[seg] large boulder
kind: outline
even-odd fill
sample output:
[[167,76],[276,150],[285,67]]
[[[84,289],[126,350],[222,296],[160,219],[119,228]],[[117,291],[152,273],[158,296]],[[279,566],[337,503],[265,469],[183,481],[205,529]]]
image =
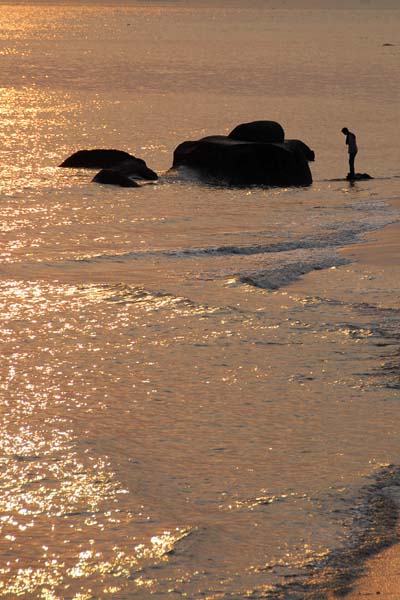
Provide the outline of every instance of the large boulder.
[[227,137],[243,141],[267,143],[283,143],[285,136],[284,130],[280,124],[274,121],[255,121],[253,122],[241,124],[235,127]]
[[183,166],[193,169],[205,180],[230,185],[263,185],[284,187],[289,186],[304,186],[312,184],[312,177],[307,158],[299,144],[287,144],[283,141],[278,143],[262,142],[253,142],[238,140],[230,136],[209,136],[196,141],[184,142],[177,147],[174,153],[173,170]]
[[139,187],[133,180],[137,178],[150,181],[154,181],[158,179],[158,175],[146,165],[145,161],[123,151],[117,150],[95,149],[93,150],[82,150],[75,153],[64,161],[60,166],[72,168],[88,168],[86,169],[98,168],[103,169],[92,180],[98,183],[104,183],[128,187]]

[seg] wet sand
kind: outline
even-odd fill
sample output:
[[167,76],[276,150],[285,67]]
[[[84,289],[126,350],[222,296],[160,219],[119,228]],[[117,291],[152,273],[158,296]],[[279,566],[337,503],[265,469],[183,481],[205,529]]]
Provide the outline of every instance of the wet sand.
[[[378,597],[384,600],[399,600],[400,596],[400,524],[398,523],[396,535],[398,542],[394,545],[385,549],[368,560],[365,566],[365,573],[354,586],[352,591],[344,597],[348,600],[361,600],[365,598]],[[392,273],[396,280],[400,282],[400,224],[395,224],[366,236],[367,242],[359,246],[347,246],[343,251],[346,257],[356,260],[361,265],[373,268],[384,269]],[[400,490],[394,489],[390,494],[400,513]],[[395,208],[400,208],[400,204],[396,204]]]
[[[400,223],[396,223],[365,235],[362,243],[343,247],[339,252],[353,262],[337,270],[337,275],[328,279],[327,274],[315,272],[289,286],[291,292],[306,295],[310,293],[330,296],[334,295],[335,280],[338,284],[346,282],[345,289],[350,302],[354,293],[359,297],[364,297],[383,308],[395,308],[393,294],[400,285]],[[348,600],[361,600],[374,597],[384,600],[400,600],[400,487],[397,482],[388,482],[388,486],[384,486],[383,493],[387,500],[387,510],[397,510],[397,527],[394,533],[395,544],[387,546],[393,539],[391,528],[391,514],[377,515],[378,520],[386,533],[376,546],[372,545],[370,550],[371,554],[364,562],[365,556],[361,548],[359,558],[363,562],[360,579],[357,576],[358,566],[355,562],[353,575],[345,566],[342,579],[329,580],[321,585],[317,579],[314,583],[317,595],[309,597],[326,597],[332,600],[344,597]],[[400,210],[400,201],[391,202],[394,209]],[[396,305],[400,301],[399,293]],[[346,595],[345,588],[350,590]],[[397,470],[397,463],[393,468]],[[376,552],[379,547],[383,548]]]
[[359,581],[351,593],[344,597],[348,600],[360,600],[373,597],[378,597],[384,600],[398,600],[400,596],[400,545],[396,544],[370,559],[367,565],[367,572]]
[[342,251],[345,256],[362,264],[368,265],[372,267],[380,267],[392,269],[400,271],[399,251],[400,249],[400,225],[398,223],[387,226],[378,232],[374,232],[365,236],[366,242],[360,245],[345,247]]

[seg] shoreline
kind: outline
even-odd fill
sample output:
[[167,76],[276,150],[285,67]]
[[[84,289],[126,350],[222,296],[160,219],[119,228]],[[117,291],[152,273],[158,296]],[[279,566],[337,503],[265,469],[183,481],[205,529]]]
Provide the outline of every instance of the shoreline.
[[[384,466],[376,474],[375,483],[365,488],[361,497],[366,506],[367,528],[355,534],[354,543],[334,553],[320,571],[315,572],[305,584],[293,582],[272,598],[314,599],[337,600],[341,598],[348,600],[361,600],[377,596],[382,600],[400,600],[400,457],[398,463]],[[347,301],[352,302],[352,294],[361,295],[369,291],[365,298],[367,305],[371,302],[382,309],[400,311],[400,292],[397,303],[393,301],[393,294],[400,285],[400,220],[360,236],[360,242],[338,248],[338,253],[350,262],[337,268],[337,277],[342,281],[346,281]],[[288,288],[296,294],[308,295],[311,287],[317,293],[331,293],[333,282],[315,271],[292,284]],[[382,373],[387,376],[387,388],[397,388],[400,369],[397,336],[390,346],[396,353],[381,357],[387,363],[382,365]],[[393,209],[400,210],[400,197],[387,202]]]
[[[354,581],[350,591],[343,597],[349,600],[360,600],[367,598],[379,596],[382,600],[398,600],[400,592],[400,489],[388,490],[392,501],[397,512],[397,522],[394,528],[394,541],[387,547],[381,548],[373,555],[367,558],[363,566],[363,573]],[[369,268],[388,270],[400,282],[400,223],[394,223],[365,236],[366,241],[360,245],[344,247],[341,252],[346,257],[356,261],[361,266]],[[400,200],[391,203],[394,208],[400,209]]]

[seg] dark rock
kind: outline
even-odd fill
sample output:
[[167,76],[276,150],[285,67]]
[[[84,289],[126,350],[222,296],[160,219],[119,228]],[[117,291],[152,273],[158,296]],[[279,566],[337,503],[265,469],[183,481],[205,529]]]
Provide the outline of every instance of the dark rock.
[[134,157],[126,152],[118,150],[95,149],[93,150],[82,150],[77,152],[65,160],[60,166],[72,168],[99,168],[104,169],[94,177],[93,181],[100,183],[105,183],[123,186],[124,187],[140,187],[130,178],[138,178],[146,180],[153,181],[158,179],[158,175],[146,165],[145,161],[139,158]]
[[283,143],[285,135],[282,127],[279,123],[272,121],[256,121],[248,123],[241,124],[234,128],[227,137],[242,141],[269,143]]
[[374,178],[367,173],[356,173],[353,175],[349,173],[346,178],[346,179],[350,181],[365,180],[369,180]]
[[108,168],[112,167],[128,159],[134,159],[135,157],[126,152],[113,149],[94,149],[90,150],[79,150],[63,161],[60,167],[97,169]]
[[158,179],[158,175],[151,169],[147,166],[144,160],[132,157],[120,163],[110,169],[128,177],[138,178],[147,180],[154,181]]
[[131,179],[127,176],[115,170],[111,169],[104,169],[97,173],[92,180],[93,182],[100,183],[104,184],[117,185],[121,187],[141,187],[135,180]]
[[231,136],[211,136],[195,141],[184,142],[177,147],[174,153],[173,168],[184,166],[194,169],[201,176],[206,179],[230,185],[264,185],[285,187],[290,186],[303,186],[312,184],[312,176],[303,150],[299,143],[266,143],[242,141],[235,139]]
[[284,143],[286,147],[293,150],[297,149],[301,151],[304,155],[307,161],[312,162],[315,160],[315,154],[313,150],[312,150],[303,142],[301,140],[293,139],[288,140],[286,139]]

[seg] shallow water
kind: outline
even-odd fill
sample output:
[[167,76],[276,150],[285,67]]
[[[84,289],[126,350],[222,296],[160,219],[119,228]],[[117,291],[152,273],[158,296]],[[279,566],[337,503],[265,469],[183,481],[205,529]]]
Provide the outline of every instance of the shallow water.
[[[353,509],[362,488],[382,464],[400,462],[397,391],[380,367],[397,349],[399,326],[398,283],[383,272],[368,272],[344,259],[339,247],[400,218],[389,202],[398,198],[397,140],[399,47],[382,45],[396,39],[400,11],[268,10],[259,6],[117,5],[0,6],[1,138],[1,404],[2,417],[1,568],[0,596],[8,598],[212,598],[265,597],[291,576],[300,575],[351,539]],[[91,183],[93,172],[57,169],[63,159],[79,148],[117,147],[142,157],[161,174],[171,166],[173,149],[180,141],[231,130],[237,123],[260,118],[280,120],[289,136],[304,139],[317,153],[313,186],[305,189],[226,189],[205,185],[191,178],[162,176],[159,183],[138,189],[117,189]],[[357,165],[377,178],[353,185],[339,180],[347,171],[342,125],[356,130],[360,148]]]

